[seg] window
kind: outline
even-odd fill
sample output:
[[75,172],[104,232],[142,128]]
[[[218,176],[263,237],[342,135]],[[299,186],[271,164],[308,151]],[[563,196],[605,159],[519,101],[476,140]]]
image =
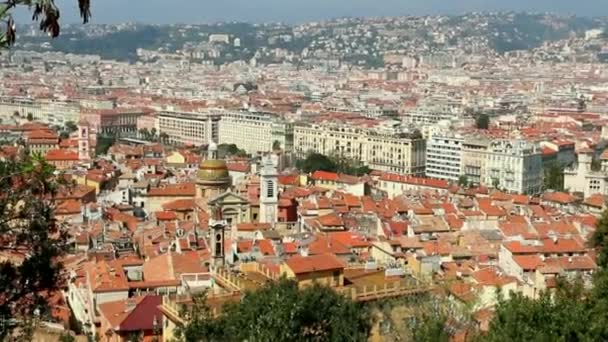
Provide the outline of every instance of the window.
[[274,198],[274,182],[271,180],[267,180],[267,198]]
[[335,284],[335,285],[339,285],[340,277],[340,271],[334,271],[333,274],[333,280]]

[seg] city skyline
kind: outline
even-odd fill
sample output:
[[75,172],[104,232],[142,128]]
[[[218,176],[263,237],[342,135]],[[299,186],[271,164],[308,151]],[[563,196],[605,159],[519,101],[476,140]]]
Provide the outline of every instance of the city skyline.
[[[259,0],[254,3],[241,0],[231,0],[214,3],[185,0],[166,1],[154,0],[132,0],[127,3],[117,0],[108,0],[104,1],[92,1],[92,23],[107,23],[136,22],[162,24],[183,23],[203,23],[225,21],[266,22],[278,22],[297,23],[344,17],[400,16],[411,15],[436,15],[441,14],[452,15],[478,11],[519,11],[550,12],[564,15],[595,16],[608,16],[608,4],[600,0],[587,0],[583,2],[539,0],[532,2],[518,0],[507,3],[499,0],[491,0],[487,1],[473,0],[447,2],[440,0],[416,0],[405,3],[397,0],[384,0],[382,6],[378,6],[377,2],[366,0],[331,0],[327,1],[317,0],[302,2],[291,1],[287,4],[277,0]],[[63,23],[73,23],[79,21],[76,1],[58,0],[57,2],[62,12]],[[31,17],[24,9],[20,9],[16,16],[22,24]]]

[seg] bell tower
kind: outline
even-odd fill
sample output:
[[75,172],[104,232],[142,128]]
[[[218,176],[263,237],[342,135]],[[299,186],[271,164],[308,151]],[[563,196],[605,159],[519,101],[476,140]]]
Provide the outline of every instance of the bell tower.
[[78,135],[78,152],[79,160],[83,161],[84,160],[90,160],[90,146],[89,144],[90,128],[87,122],[83,120],[80,120],[77,125]]
[[228,225],[226,221],[221,219],[220,208],[215,208],[214,218],[209,220],[210,241],[212,258],[211,262],[213,267],[223,267],[225,264],[225,230]]
[[261,192],[260,197],[260,223],[269,223],[274,226],[277,220],[278,200],[278,174],[275,163],[271,155],[268,155],[262,158],[262,167],[260,173]]

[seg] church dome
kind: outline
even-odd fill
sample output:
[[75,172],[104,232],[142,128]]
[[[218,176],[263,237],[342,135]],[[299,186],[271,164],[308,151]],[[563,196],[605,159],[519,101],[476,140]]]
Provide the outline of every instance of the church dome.
[[204,182],[225,182],[229,180],[229,174],[227,166],[225,161],[221,160],[207,159],[200,164],[199,169],[197,173],[197,177],[199,181]]

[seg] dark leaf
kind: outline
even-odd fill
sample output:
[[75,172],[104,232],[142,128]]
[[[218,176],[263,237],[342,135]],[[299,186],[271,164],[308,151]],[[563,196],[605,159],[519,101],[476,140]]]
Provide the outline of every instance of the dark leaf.
[[14,44],[15,42],[16,35],[15,26],[14,20],[10,17],[7,22],[7,26],[6,35],[5,33],[7,44],[10,46]]
[[91,16],[90,5],[90,0],[78,0],[80,15],[83,20],[83,23],[88,23],[89,20]]

